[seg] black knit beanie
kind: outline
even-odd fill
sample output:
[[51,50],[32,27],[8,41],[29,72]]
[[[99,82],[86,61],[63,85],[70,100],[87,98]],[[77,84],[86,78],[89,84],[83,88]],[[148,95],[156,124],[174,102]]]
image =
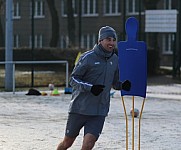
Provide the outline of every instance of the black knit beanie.
[[117,37],[115,30],[111,27],[109,26],[106,26],[102,27],[99,31],[98,39],[99,41],[109,37],[112,37],[116,39]]

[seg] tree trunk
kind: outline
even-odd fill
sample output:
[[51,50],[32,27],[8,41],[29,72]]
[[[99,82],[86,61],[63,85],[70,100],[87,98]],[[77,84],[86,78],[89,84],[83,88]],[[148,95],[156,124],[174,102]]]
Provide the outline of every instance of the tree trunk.
[[59,19],[57,11],[55,5],[55,1],[53,0],[47,0],[47,2],[50,12],[52,19],[52,36],[49,44],[51,48],[52,47],[57,47],[59,38]]

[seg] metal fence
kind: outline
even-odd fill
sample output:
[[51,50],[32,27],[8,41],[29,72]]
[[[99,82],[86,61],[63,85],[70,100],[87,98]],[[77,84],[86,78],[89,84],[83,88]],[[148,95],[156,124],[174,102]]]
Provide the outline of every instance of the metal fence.
[[10,61],[0,62],[0,64],[5,64],[3,65],[8,64],[12,64],[13,66],[13,73],[12,71],[13,75],[13,84],[12,82],[13,86],[13,93],[15,93],[15,72],[16,68],[14,67],[18,64],[22,64],[20,65],[27,64],[66,64],[66,69],[65,67],[66,71],[66,87],[68,87],[68,82],[69,70],[69,66],[68,61],[64,60],[60,60],[62,61]]

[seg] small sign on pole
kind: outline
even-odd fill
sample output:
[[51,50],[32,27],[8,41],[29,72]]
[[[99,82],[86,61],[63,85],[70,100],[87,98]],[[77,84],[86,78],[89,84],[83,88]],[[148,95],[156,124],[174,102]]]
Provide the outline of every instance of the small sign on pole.
[[174,32],[174,34],[177,30],[177,10],[146,10],[145,13],[145,32]]

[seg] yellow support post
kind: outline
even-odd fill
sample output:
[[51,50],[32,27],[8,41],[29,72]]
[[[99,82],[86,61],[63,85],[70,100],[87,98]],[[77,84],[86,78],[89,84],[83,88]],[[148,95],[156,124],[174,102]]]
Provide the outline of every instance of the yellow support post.
[[139,132],[138,137],[139,135],[138,140],[138,150],[140,150],[140,141],[141,127],[141,122],[142,114],[144,106],[145,100],[147,99],[143,98],[145,99],[143,100],[141,109],[139,117],[139,129],[138,134]]
[[[135,145],[134,142],[135,133],[134,135],[135,129],[135,125],[134,118],[135,120],[134,116],[135,118],[134,111],[134,104],[135,106],[134,102],[135,104],[134,95],[132,98],[132,114],[131,112],[132,120],[132,150],[134,150]],[[145,102],[146,99],[144,97],[142,104],[140,113],[139,118],[138,133],[138,150],[140,150],[140,143],[141,127],[141,120],[144,106]],[[126,108],[124,100],[124,97],[122,96],[121,95],[122,101],[124,112],[126,124],[126,150],[128,150],[128,120]]]
[[123,96],[122,95],[122,100],[124,111],[126,123],[126,150],[128,150],[128,121],[126,109]]
[[134,95],[132,98],[132,150],[134,150]]

